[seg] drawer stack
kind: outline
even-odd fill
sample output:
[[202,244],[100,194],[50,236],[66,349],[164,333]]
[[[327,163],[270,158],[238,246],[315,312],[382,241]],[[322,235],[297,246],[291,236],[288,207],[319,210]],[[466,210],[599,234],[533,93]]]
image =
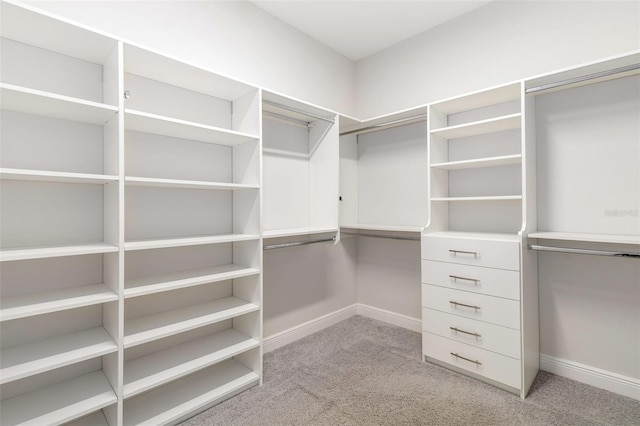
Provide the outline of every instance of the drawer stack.
[[424,235],[422,241],[422,265],[423,355],[426,360],[434,360],[475,374],[492,382],[519,392],[522,387],[522,374],[520,282],[520,242],[511,235],[493,234],[474,235],[448,232]]

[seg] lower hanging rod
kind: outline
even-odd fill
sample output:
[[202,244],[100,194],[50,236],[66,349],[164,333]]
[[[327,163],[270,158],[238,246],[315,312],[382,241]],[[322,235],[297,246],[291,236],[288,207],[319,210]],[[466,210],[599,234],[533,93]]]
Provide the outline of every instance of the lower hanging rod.
[[640,252],[628,252],[616,251],[604,250],[582,249],[562,247],[547,246],[541,245],[528,244],[528,249],[532,250],[567,253],[576,254],[597,255],[602,256],[621,257],[636,258],[640,258]]
[[388,239],[401,240],[420,241],[420,237],[399,236],[387,235],[374,234],[370,233],[366,233],[346,232],[342,231],[342,235],[348,235],[368,237]]
[[282,248],[299,246],[320,243],[331,242],[335,242],[335,237],[331,237],[333,238],[319,239],[317,240],[299,241],[283,243],[264,245],[263,249],[266,250],[277,249]]

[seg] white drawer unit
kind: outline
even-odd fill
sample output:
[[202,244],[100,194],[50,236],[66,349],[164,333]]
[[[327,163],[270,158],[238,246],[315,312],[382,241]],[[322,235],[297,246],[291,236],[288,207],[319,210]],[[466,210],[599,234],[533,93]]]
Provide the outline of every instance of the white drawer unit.
[[427,332],[423,332],[423,355],[454,366],[517,389],[521,389],[521,362],[516,359],[432,334]]
[[455,289],[495,296],[516,300],[520,300],[520,275],[518,271],[490,268],[464,265],[460,264],[427,260],[422,260],[422,282],[425,283]]
[[502,239],[485,239],[459,236],[460,233],[437,233],[426,235],[422,238],[422,259],[445,262],[512,270],[518,271],[520,267],[519,242],[506,236]]
[[426,308],[423,308],[423,331],[470,345],[508,356],[519,360],[521,356],[520,337],[520,332],[513,329],[467,318]]
[[518,330],[520,327],[520,303],[517,301],[474,293],[440,287],[426,284],[422,285],[422,297],[423,307],[434,309],[439,311],[490,323]]

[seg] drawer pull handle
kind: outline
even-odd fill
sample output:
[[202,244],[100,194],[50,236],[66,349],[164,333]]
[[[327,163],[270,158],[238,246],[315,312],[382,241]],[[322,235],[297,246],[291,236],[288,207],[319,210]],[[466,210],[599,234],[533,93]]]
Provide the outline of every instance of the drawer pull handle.
[[482,363],[481,362],[477,360],[473,360],[465,357],[453,352],[450,352],[451,355],[457,358],[473,363],[477,365],[482,365]]
[[464,277],[453,275],[449,275],[449,277],[455,281],[457,280],[461,280],[468,281],[472,282],[477,285],[480,281],[479,279],[476,279]]
[[477,310],[480,310],[481,308],[481,307],[474,305],[465,304],[453,301],[449,301],[450,304],[452,304],[457,307],[458,306],[470,308]]
[[462,330],[456,327],[449,327],[451,330],[473,336],[479,338],[483,337],[479,334],[474,332],[467,332],[469,331]]
[[457,250],[449,249],[449,252],[455,256],[458,254],[467,254],[472,255],[476,258],[480,256],[480,254],[479,252],[467,251]]

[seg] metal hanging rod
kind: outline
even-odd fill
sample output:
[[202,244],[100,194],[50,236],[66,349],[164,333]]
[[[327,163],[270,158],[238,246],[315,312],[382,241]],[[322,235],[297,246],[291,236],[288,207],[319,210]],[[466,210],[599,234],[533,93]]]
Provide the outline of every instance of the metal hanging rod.
[[272,106],[283,109],[310,117],[314,118],[334,124],[335,123],[335,119],[325,117],[306,111],[285,105],[274,102],[273,101],[263,100],[263,103]]
[[311,123],[307,121],[295,118],[269,111],[263,111],[263,115],[275,118],[275,119],[287,121],[294,123],[302,127],[308,128],[311,127]]
[[418,122],[427,120],[427,113],[422,114],[395,120],[362,128],[348,131],[340,133],[340,136],[377,130],[381,130],[386,127],[394,125],[403,123],[409,121],[413,121]]
[[346,232],[342,231],[342,235],[346,235],[361,236],[368,237],[388,239],[400,240],[419,241],[420,241],[420,237],[399,236],[385,235],[366,233]]
[[528,244],[528,249],[532,250],[567,253],[578,254],[595,255],[604,256],[619,257],[640,258],[640,252],[627,252],[604,250],[583,249],[538,245]]
[[600,78],[631,71],[638,69],[640,69],[640,63],[617,68],[594,73],[564,80],[539,86],[526,89],[525,94],[533,93],[563,86],[577,83],[594,79]]
[[284,243],[265,245],[262,249],[267,250],[291,247],[314,244],[318,243],[331,242],[335,242],[335,237],[330,238],[305,241],[299,241]]

